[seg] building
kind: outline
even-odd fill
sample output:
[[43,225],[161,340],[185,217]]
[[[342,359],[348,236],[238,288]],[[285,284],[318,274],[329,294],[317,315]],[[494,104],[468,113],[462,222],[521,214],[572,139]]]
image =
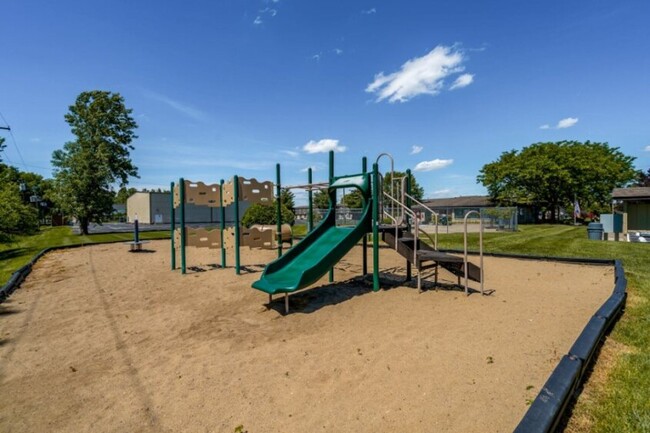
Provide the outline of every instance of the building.
[[[146,224],[169,224],[171,221],[171,193],[167,192],[136,192],[127,199],[126,207],[127,221],[133,223],[137,217],[139,223]],[[193,204],[185,204],[185,221],[189,224],[216,224],[221,222],[220,216],[222,211],[217,207],[197,206]],[[234,223],[234,206],[228,206],[225,210],[225,218],[227,223]],[[240,202],[239,206],[240,214],[241,219],[245,211],[250,205],[246,202]],[[179,222],[179,213],[177,210],[176,215],[176,221]]]
[[622,206],[622,210],[626,215],[624,226],[624,232],[645,231],[650,231],[650,187],[631,187],[627,188],[615,188],[612,193],[613,204]]

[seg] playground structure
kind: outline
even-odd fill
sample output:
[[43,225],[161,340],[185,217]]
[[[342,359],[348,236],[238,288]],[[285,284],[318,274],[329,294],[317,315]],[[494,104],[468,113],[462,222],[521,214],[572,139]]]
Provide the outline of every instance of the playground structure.
[[[291,227],[287,224],[282,225],[279,218],[277,227],[256,225],[249,228],[241,227],[239,212],[241,202],[270,204],[274,199],[272,182],[268,181],[260,182],[255,179],[249,179],[236,176],[229,182],[221,180],[219,184],[206,184],[202,182],[195,182],[181,178],[177,184],[171,183],[171,268],[175,271],[177,250],[180,250],[181,272],[186,274],[186,247],[221,249],[221,266],[225,268],[227,252],[234,252],[236,274],[241,273],[239,247],[277,249],[281,256],[282,244],[287,242],[292,244]],[[220,208],[220,228],[210,229],[204,227],[187,227],[185,220],[185,204]],[[234,225],[226,226],[226,209],[229,205],[233,207]],[[179,227],[176,227],[176,215],[177,209],[179,214]],[[280,213],[280,203],[277,199],[278,211]]]
[[[468,280],[479,282],[481,286],[480,291],[484,295],[483,258],[483,227],[481,222],[479,243],[480,265],[476,266],[468,261],[467,241],[467,219],[474,211],[467,212],[464,221],[464,254],[463,258],[437,250],[437,236],[438,214],[429,209],[435,217],[436,229],[434,238],[419,228],[419,220],[411,205],[416,204],[426,207],[411,195],[410,170],[406,171],[406,176],[397,180],[394,176],[394,160],[390,154],[383,153],[378,156],[371,173],[367,172],[367,158],[362,159],[362,173],[343,176],[334,176],[334,152],[329,153],[329,179],[327,190],[329,201],[329,210],[318,226],[309,231],[306,237],[283,255],[267,265],[260,279],[252,284],[254,288],[269,294],[269,304],[274,294],[284,294],[286,314],[289,310],[289,294],[313,284],[326,273],[330,272],[330,283],[333,279],[333,267],[361,240],[363,244],[363,274],[367,275],[367,235],[372,233],[373,267],[373,291],[380,290],[379,274],[379,237],[406,260],[406,278],[410,281],[413,265],[417,272],[417,288],[422,290],[422,279],[433,275],[436,285],[440,266],[458,277],[458,286],[463,276],[465,293],[469,294]],[[342,227],[336,225],[336,191],[345,188],[355,188],[360,191],[362,198],[362,215],[355,226]],[[391,159],[391,181],[388,188],[384,188],[384,180],[379,171],[379,160],[385,156]],[[420,240],[423,235],[429,238],[431,245]],[[392,224],[381,224],[384,218],[390,220]],[[311,203],[310,199],[309,216],[311,229]],[[424,273],[433,269],[433,274]],[[306,186],[312,188],[312,183]]]

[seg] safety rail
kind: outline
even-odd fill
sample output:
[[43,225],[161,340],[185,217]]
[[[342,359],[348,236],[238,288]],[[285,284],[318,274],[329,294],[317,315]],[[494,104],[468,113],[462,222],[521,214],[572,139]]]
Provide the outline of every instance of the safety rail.
[[[411,200],[415,203],[432,213],[435,218],[435,234],[433,242],[435,251],[437,250],[438,240],[438,232],[439,214],[432,209],[421,202],[408,193],[404,192],[405,197]],[[427,232],[422,231],[425,233]]]
[[[396,204],[397,204],[398,208],[401,208],[404,213],[412,218],[414,222],[413,233],[414,240],[413,257],[413,264],[417,267],[417,248],[419,237],[419,226],[418,220],[414,211],[387,193],[385,191],[383,194],[385,198],[387,198]],[[420,273],[418,269],[418,282],[420,279]],[[396,245],[397,243],[397,237],[396,239]]]
[[484,295],[484,278],[483,251],[483,224],[482,217],[479,211],[474,210],[470,210],[465,214],[464,219],[464,267],[465,289],[465,294],[468,295],[468,267],[469,269],[468,260],[467,233],[467,220],[470,214],[476,213],[479,217],[480,230],[479,235],[479,244],[480,266],[480,280],[481,294]]

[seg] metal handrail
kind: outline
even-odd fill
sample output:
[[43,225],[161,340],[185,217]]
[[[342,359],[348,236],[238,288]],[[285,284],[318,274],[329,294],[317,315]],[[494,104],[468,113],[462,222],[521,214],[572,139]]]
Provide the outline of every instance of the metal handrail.
[[438,234],[439,214],[432,209],[415,198],[409,194],[405,192],[405,196],[417,204],[421,206],[432,213],[435,217],[435,234],[434,249],[438,250],[437,246]]
[[[409,208],[404,204],[395,199],[395,198],[384,192],[384,196],[385,196],[395,203],[401,208],[404,213],[412,217],[414,221],[414,229],[413,234],[414,238],[413,257],[413,263],[417,270],[417,247],[419,239],[419,224],[414,211]],[[420,273],[418,268],[418,288],[420,284]],[[397,244],[397,237],[396,242]]]
[[483,223],[481,215],[479,211],[474,210],[470,210],[465,214],[464,219],[464,265],[465,287],[465,294],[468,295],[468,259],[467,236],[467,220],[469,215],[476,213],[479,217],[480,230],[479,239],[480,265],[480,276],[481,294],[484,295],[484,287],[483,244]]

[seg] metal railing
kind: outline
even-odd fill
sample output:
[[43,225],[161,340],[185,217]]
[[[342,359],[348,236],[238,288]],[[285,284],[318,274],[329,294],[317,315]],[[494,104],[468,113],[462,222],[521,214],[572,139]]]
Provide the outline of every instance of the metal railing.
[[468,260],[467,233],[467,221],[469,216],[474,213],[479,215],[479,220],[480,228],[479,235],[480,273],[480,278],[481,294],[484,295],[484,276],[483,267],[484,269],[483,260],[483,222],[481,217],[480,219],[480,212],[475,210],[471,210],[466,213],[464,217],[464,267],[465,289],[465,294],[468,295],[468,267],[469,269]]

